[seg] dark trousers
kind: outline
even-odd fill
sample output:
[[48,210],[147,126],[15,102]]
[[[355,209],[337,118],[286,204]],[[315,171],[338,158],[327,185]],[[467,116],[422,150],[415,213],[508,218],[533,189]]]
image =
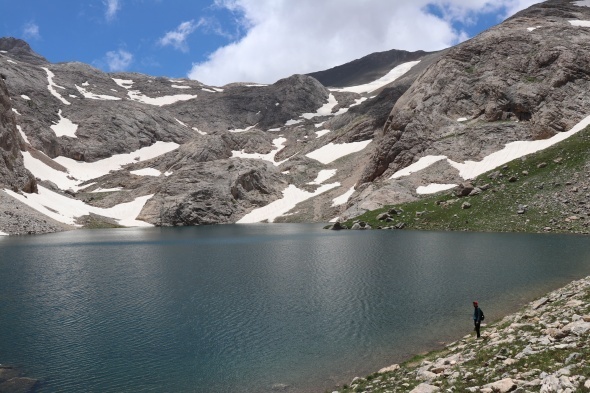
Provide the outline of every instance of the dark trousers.
[[475,329],[474,327],[475,332],[476,330],[477,338],[480,338],[480,328],[481,322],[478,322],[474,321]]

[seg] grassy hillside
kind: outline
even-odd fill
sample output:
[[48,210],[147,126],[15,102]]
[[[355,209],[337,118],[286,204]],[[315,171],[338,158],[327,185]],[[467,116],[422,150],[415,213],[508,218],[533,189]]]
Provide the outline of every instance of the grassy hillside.
[[[348,229],[357,221],[368,223],[373,228],[391,228],[395,226],[420,230],[455,230],[509,232],[558,232],[587,234],[590,215],[590,126],[562,142],[544,150],[510,162],[502,167],[484,174],[471,181],[473,185],[482,189],[481,194],[457,198],[454,191],[449,191],[427,196],[410,203],[388,206],[367,213],[343,223]],[[391,214],[391,221],[378,220],[376,216],[393,210],[398,214]]]

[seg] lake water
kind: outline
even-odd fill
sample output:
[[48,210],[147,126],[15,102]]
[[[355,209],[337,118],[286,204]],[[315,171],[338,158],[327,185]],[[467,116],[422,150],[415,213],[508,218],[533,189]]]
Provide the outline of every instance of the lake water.
[[319,225],[261,224],[182,228],[164,228],[79,231],[39,236],[0,238],[0,362],[16,365],[43,382],[41,392],[270,392],[320,392],[393,363],[471,332],[472,300],[478,299],[489,323],[551,289],[590,274],[590,242],[587,236],[457,233],[394,231],[326,231]]

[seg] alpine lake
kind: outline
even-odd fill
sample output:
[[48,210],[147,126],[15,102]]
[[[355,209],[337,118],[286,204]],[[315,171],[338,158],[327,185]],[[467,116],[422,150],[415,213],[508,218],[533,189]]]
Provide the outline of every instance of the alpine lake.
[[82,230],[47,235],[0,238],[0,363],[13,365],[29,376],[40,380],[40,392],[250,392],[324,392],[424,351],[436,348],[472,333],[472,300],[478,300],[488,323],[498,319],[530,301],[573,280],[590,275],[590,238],[570,235],[399,231],[331,231],[322,229],[323,224],[260,224],[173,228]]

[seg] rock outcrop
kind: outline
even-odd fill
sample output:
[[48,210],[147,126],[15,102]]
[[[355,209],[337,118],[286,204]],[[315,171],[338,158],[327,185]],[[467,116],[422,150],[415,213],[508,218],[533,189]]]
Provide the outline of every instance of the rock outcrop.
[[4,81],[0,79],[0,187],[8,188],[17,191],[21,190],[28,193],[36,191],[36,183],[35,179],[29,171],[25,168],[21,151],[24,147],[24,143],[17,130],[9,95]]

